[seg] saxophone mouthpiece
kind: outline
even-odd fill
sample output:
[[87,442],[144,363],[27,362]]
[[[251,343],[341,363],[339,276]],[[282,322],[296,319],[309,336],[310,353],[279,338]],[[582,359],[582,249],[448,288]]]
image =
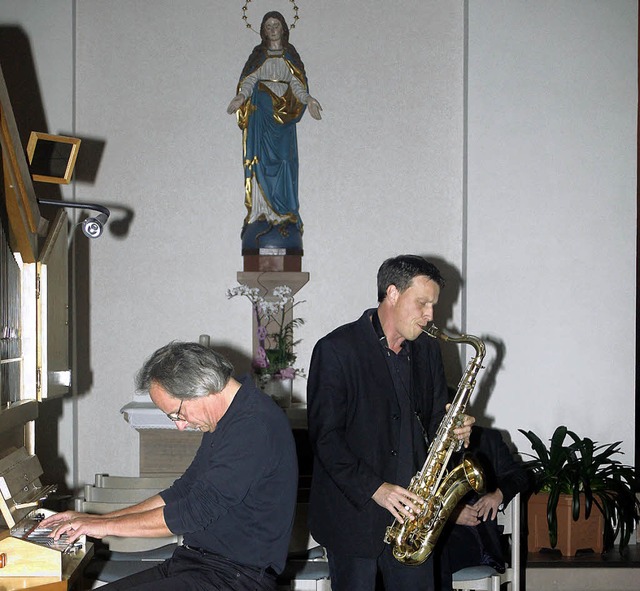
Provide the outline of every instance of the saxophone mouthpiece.
[[421,329],[424,333],[433,338],[439,338],[443,340],[447,340],[447,337],[444,332],[439,329],[435,324],[431,323],[425,327]]

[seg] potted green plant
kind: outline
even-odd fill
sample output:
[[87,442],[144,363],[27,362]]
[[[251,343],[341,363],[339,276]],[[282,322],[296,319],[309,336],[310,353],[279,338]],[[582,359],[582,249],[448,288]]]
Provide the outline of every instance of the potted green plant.
[[530,441],[534,454],[523,454],[532,458],[525,462],[525,467],[533,474],[535,493],[547,493],[546,516],[550,545],[554,549],[558,541],[558,524],[557,509],[562,498],[568,496],[572,519],[576,521],[580,518],[581,506],[584,501],[584,518],[589,520],[594,503],[603,517],[603,534],[602,547],[605,551],[612,548],[619,533],[621,551],[627,546],[634,527],[640,520],[640,502],[636,496],[640,488],[640,481],[636,475],[634,467],[623,464],[612,456],[623,453],[619,448],[621,441],[599,445],[588,437],[582,438],[565,426],[559,426],[553,434],[548,448],[533,431],[518,430]]

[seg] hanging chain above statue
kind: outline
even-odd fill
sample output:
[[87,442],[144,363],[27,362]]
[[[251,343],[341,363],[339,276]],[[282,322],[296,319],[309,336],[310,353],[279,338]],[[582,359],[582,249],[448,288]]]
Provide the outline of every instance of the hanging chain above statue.
[[[261,33],[253,28],[252,24],[248,20],[248,15],[249,5],[253,0],[245,0],[242,10],[243,15],[242,19],[245,23],[246,28],[251,30],[257,34]],[[299,15],[298,14],[299,8],[296,3],[296,0],[288,0],[292,6],[293,16],[293,20],[291,24],[289,24],[289,29],[294,29],[299,19]]]

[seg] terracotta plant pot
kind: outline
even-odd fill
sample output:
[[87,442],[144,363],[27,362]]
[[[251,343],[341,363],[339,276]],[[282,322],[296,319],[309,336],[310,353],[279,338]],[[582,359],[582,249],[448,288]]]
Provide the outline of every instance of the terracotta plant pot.
[[[599,554],[603,551],[604,531],[604,520],[600,511],[594,506],[588,519],[584,519],[584,500],[581,501],[581,513],[578,520],[574,521],[572,515],[572,497],[568,495],[561,495],[557,506],[558,536],[556,547],[563,556],[575,556],[578,551],[591,551]],[[547,518],[547,508],[548,494],[540,493],[531,496],[528,503],[528,552],[537,552],[543,549],[550,549],[549,530]]]

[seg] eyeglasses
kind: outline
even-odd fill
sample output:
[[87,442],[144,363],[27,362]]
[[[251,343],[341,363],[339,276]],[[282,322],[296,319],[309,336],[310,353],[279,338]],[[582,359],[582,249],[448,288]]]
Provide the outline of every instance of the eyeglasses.
[[183,421],[185,420],[180,414],[184,399],[182,399],[179,406],[178,410],[174,412],[168,413],[166,413],[166,415],[171,421],[175,422],[179,421]]

